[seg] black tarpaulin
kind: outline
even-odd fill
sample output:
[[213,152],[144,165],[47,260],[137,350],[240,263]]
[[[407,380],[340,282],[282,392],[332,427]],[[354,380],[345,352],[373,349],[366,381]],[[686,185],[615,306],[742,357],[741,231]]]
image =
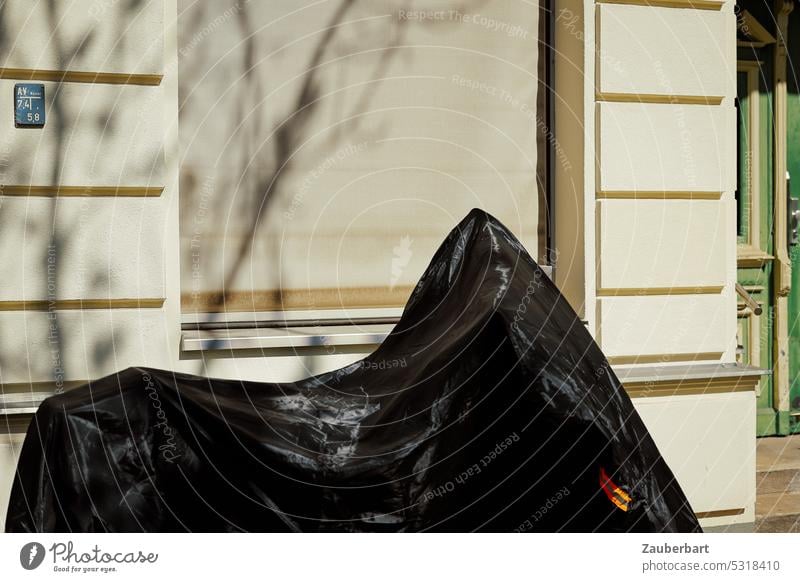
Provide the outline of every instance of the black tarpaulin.
[[371,356],[344,368],[292,383],[264,383],[214,379],[134,367],[46,400],[35,415],[23,447],[6,523],[7,531],[307,531],[699,531],[699,525],[682,491],[601,352],[576,314],[514,236],[485,212],[474,210],[449,234],[416,287],[395,330]]

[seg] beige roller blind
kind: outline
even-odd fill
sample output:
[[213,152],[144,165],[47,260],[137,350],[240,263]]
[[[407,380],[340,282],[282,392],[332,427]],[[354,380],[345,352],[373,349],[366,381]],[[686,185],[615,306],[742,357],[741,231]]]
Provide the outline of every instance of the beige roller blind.
[[539,5],[528,1],[416,2],[357,0],[304,2],[281,0],[265,2],[180,0],[179,29],[181,180],[182,302],[184,311],[314,309],[401,306],[447,232],[473,207],[486,208],[513,230],[534,256],[538,256],[544,229],[537,172],[546,126],[539,97]]

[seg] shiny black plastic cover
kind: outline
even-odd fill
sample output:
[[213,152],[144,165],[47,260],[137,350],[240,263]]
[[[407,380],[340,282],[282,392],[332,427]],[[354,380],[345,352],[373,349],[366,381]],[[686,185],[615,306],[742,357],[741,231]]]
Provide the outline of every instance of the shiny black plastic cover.
[[343,368],[293,383],[263,383],[212,379],[152,369],[132,368],[46,400],[35,416],[24,442],[5,527],[11,532],[194,531],[604,531],[689,532],[701,529],[682,491],[602,353],[576,314],[519,242],[500,222],[475,209],[450,233],[416,287],[395,330],[371,356]]

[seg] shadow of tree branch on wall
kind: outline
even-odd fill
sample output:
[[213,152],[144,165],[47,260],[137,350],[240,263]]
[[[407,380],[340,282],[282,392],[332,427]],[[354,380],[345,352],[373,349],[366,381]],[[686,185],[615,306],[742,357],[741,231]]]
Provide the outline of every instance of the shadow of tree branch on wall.
[[[273,23],[252,4],[237,2],[224,12],[222,7],[198,9],[188,1],[179,26],[181,129],[184,146],[190,150],[200,134],[199,128],[212,116],[224,132],[236,128],[224,147],[231,150],[226,159],[236,159],[237,171],[236,184],[224,184],[223,199],[227,206],[216,218],[237,221],[231,233],[211,241],[202,252],[222,259],[221,273],[213,273],[216,290],[208,289],[202,301],[194,300],[191,310],[205,313],[203,321],[225,325],[227,309],[248,309],[240,299],[252,292],[251,314],[262,310],[255,293],[263,290],[243,288],[247,268],[264,273],[275,283],[269,287],[268,304],[286,310],[284,264],[290,259],[282,245],[270,240],[265,224],[273,222],[294,208],[297,186],[292,180],[334,156],[346,144],[376,142],[385,137],[386,129],[367,118],[374,101],[386,82],[394,60],[402,53],[409,26],[433,27],[445,33],[459,29],[459,22],[416,22],[398,17],[397,11],[422,11],[440,7],[432,0],[431,6],[412,2],[386,2],[379,5],[362,0],[340,0],[325,21],[306,36],[297,31],[281,45],[280,35],[273,41]],[[288,46],[317,37],[304,51],[305,63],[292,63],[299,82],[293,101],[275,118],[258,111],[279,82],[270,79],[265,63]],[[218,167],[185,162],[193,157],[182,152],[181,183],[181,229],[191,225],[192,210],[195,216],[205,182],[199,177],[203,171],[216,171]],[[193,104],[194,93],[210,86],[222,94],[208,110]],[[466,13],[480,9],[492,0],[468,0],[447,6],[448,10]],[[230,121],[221,127],[226,111],[222,103],[231,95],[234,102]],[[186,284],[188,258],[183,257],[183,307],[188,308]],[[209,339],[208,350],[221,349],[224,344]],[[214,85],[207,80],[213,74],[225,81]],[[200,373],[207,373],[205,357],[201,356]],[[348,73],[357,75],[359,83],[349,84]],[[235,35],[235,39],[208,38],[222,34]],[[214,148],[214,144],[200,143],[198,149]],[[225,21],[230,14],[235,20],[235,27]],[[218,247],[231,245],[230,255]],[[261,258],[256,266],[252,261],[254,256]],[[194,110],[202,111],[199,121]]]

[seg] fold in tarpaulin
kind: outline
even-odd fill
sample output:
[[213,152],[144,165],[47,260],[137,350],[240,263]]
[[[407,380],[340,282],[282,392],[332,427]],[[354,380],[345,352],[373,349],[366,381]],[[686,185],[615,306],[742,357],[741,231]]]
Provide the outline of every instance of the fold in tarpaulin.
[[499,221],[475,209],[450,233],[416,287],[396,328],[372,355],[347,367],[292,383],[264,383],[213,379],[135,367],[46,400],[34,417],[23,447],[6,523],[9,532],[196,531],[599,531],[693,532],[701,530],[684,494],[601,352],[576,314],[514,236]]

